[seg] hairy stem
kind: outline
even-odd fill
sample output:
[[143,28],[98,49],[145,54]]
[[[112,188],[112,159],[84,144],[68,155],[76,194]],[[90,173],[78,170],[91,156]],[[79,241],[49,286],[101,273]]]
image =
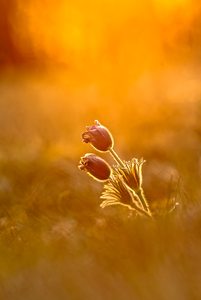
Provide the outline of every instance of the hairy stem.
[[[129,192],[133,200],[133,202],[132,204],[135,209],[141,213],[143,213],[143,214],[152,218],[152,215],[147,203],[147,202],[144,195],[142,188],[139,190],[142,190],[138,195],[133,189],[132,189],[127,185],[126,185]],[[140,207],[136,204],[136,200],[140,205],[141,203],[142,207]]]
[[152,218],[152,216],[146,211],[142,209],[136,205],[136,207],[134,204],[132,208],[130,205],[129,209],[132,210],[139,212],[141,214],[142,214],[147,217]]
[[151,214],[151,212],[149,206],[145,197],[144,192],[142,188],[139,189],[139,190],[135,192],[139,199],[142,204],[142,205],[144,209],[145,210]]
[[123,162],[116,152],[115,152],[113,148],[110,148],[109,151],[114,160],[122,167],[125,168],[125,166]]
[[[137,200],[137,201],[141,206],[141,207],[136,204],[135,201],[135,200],[133,201],[133,205],[134,209],[143,214],[149,217],[152,217],[151,210],[150,212],[149,206],[147,202],[142,188],[141,188],[136,192],[133,190],[127,185],[126,186],[130,193],[132,197],[132,198]],[[118,155],[114,150],[113,148],[110,148],[109,151],[114,160],[123,168],[125,168],[124,162],[121,159]]]

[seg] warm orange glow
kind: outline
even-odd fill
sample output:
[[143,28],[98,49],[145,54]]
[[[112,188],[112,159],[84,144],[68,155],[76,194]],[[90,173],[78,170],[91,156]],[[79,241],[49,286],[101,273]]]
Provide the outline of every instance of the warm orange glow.
[[[133,121],[132,111],[138,111],[135,115],[135,121],[132,126],[136,128],[145,121],[156,122],[163,118],[158,107],[159,103],[195,101],[199,98],[200,92],[198,59],[200,54],[200,7],[198,1],[192,0],[177,0],[173,1],[145,0],[139,1],[127,0],[123,1],[107,0],[77,0],[73,1],[59,0],[46,1],[36,0],[12,0],[16,8],[12,10],[5,0],[4,8],[6,18],[1,20],[4,26],[1,31],[2,39],[6,41],[4,55],[14,66],[27,65],[29,85],[37,91],[39,111],[46,115],[48,121],[54,120],[62,130],[66,131],[66,115],[71,112],[70,116],[77,116],[70,121],[82,124],[82,120],[98,118],[102,121],[107,120],[118,124],[123,117]],[[40,78],[32,79],[32,65],[49,71],[45,75],[45,82]],[[52,155],[59,152],[66,153],[65,142],[59,140],[50,147]],[[68,142],[68,153],[72,152],[74,145]],[[73,133],[76,140],[79,129],[75,126]],[[34,102],[35,98],[31,95],[28,100]],[[151,108],[151,112],[146,109],[148,104]]]
[[[201,0],[0,0],[0,299],[7,300],[53,300],[72,299],[85,300],[108,299],[122,300],[201,299],[201,241],[200,236],[201,214],[201,40]],[[96,123],[96,130],[84,127],[94,124],[94,120],[99,120],[101,124],[110,130],[112,136]],[[78,169],[78,163],[80,169],[90,173],[90,177]],[[154,221],[146,220],[153,213]],[[106,181],[110,175],[113,183]],[[93,180],[92,176],[105,183]]]
[[190,0],[153,0],[154,4],[163,9],[168,9],[172,10],[179,7],[180,6],[186,6],[191,4],[193,2]]
[[[57,129],[66,130],[66,115],[77,116],[70,121],[82,124],[82,120],[97,118],[118,124],[124,118],[128,118],[132,124],[136,128],[145,121],[158,122],[163,119],[161,112],[158,107],[159,103],[197,101],[200,95],[199,72],[200,38],[200,6],[197,0],[145,0],[139,1],[127,0],[123,1],[107,0],[77,0],[73,1],[59,0],[46,1],[36,0],[13,0],[16,9],[4,2],[5,18],[0,20],[3,25],[0,33],[1,40],[5,40],[5,48],[2,56],[6,63],[11,65],[18,70],[18,66],[27,66],[29,86],[37,90],[38,104],[38,110],[46,115],[48,121],[53,120],[58,123],[55,127],[56,134],[61,131]],[[66,142],[61,139],[49,147],[49,155],[53,156],[59,153],[66,153]],[[32,78],[32,67],[42,69],[45,74],[44,78]],[[79,129],[75,125],[73,133],[76,140]],[[73,144],[68,143],[68,153],[72,153]],[[28,100],[35,102],[35,96],[31,95]],[[133,114],[135,110],[135,122],[133,123]],[[151,111],[147,110],[147,105],[150,106]]]
[[52,64],[66,65],[70,69],[82,70],[87,69],[87,73],[93,72],[93,77],[101,73],[113,76],[124,73],[127,79],[131,79],[140,71],[159,67],[165,60],[164,43],[168,41],[169,45],[176,42],[177,34],[187,29],[195,12],[190,0],[164,1],[155,0],[149,1],[133,1],[129,0],[123,1],[95,1],[90,0],[84,1],[52,1],[48,2],[35,0],[25,2],[18,0],[20,11],[16,16],[17,43],[26,48],[32,47],[37,56],[42,56]]

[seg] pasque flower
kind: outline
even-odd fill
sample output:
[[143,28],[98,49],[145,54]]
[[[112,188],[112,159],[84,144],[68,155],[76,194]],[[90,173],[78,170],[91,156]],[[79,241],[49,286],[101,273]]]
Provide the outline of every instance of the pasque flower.
[[95,125],[85,127],[87,131],[82,134],[82,138],[83,142],[87,143],[91,143],[95,149],[96,149],[103,152],[106,151],[110,150],[113,146],[113,138],[110,132],[107,128],[103,126],[96,120],[95,123]]
[[85,171],[95,179],[101,181],[106,181],[101,198],[104,200],[101,204],[101,208],[112,205],[123,205],[134,211],[138,214],[142,214],[152,218],[152,215],[150,209],[145,197],[142,186],[142,168],[144,161],[143,159],[139,160],[134,158],[130,161],[123,161],[118,155],[114,149],[114,145],[113,136],[107,128],[103,126],[96,120],[94,125],[86,127],[86,131],[82,135],[82,139],[84,143],[89,143],[97,150],[101,152],[108,152],[113,158],[116,161],[117,165],[112,167],[102,158],[92,153],[85,154],[81,159],[78,168]]
[[96,179],[102,181],[108,180],[111,174],[111,168],[107,162],[105,160],[98,156],[92,153],[88,153],[81,157],[81,159],[79,165],[79,169],[82,170],[86,171],[88,174],[92,176]]

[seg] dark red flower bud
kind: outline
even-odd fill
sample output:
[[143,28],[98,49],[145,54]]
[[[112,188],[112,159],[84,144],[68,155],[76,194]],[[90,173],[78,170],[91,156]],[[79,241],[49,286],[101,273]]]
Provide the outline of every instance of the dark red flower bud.
[[81,157],[81,159],[78,167],[81,170],[87,171],[89,175],[90,175],[96,179],[101,181],[105,181],[106,180],[110,177],[111,173],[111,169],[108,163],[103,159],[96,155],[91,153],[88,153],[84,155],[86,156]]
[[87,131],[82,134],[82,138],[83,142],[87,143],[91,143],[94,147],[96,149],[100,151],[107,151],[113,147],[113,138],[110,132],[107,128],[103,126],[96,120],[95,123],[95,125],[86,127]]

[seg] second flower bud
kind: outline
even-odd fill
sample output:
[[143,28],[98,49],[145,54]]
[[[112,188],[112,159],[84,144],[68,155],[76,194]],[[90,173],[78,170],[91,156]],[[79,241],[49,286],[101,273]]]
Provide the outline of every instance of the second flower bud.
[[80,170],[84,170],[85,171],[95,179],[101,181],[105,181],[110,178],[111,172],[111,168],[107,162],[105,160],[98,156],[92,153],[88,153],[84,155],[86,156],[81,157],[81,159],[78,167],[79,167]]

